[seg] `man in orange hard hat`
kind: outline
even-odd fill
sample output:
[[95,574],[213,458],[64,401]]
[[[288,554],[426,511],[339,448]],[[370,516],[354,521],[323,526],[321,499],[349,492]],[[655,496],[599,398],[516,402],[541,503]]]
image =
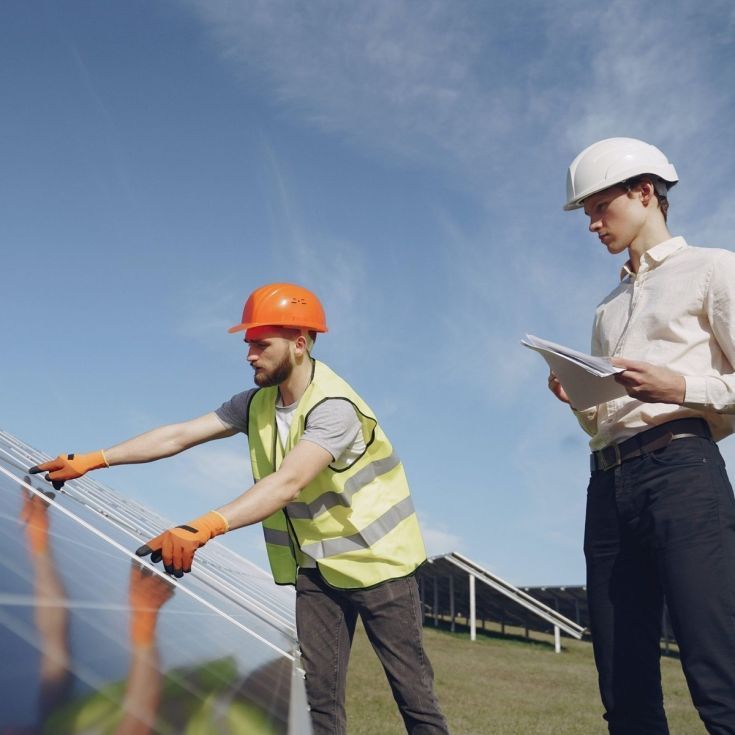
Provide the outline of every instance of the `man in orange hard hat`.
[[30,472],[47,472],[46,479],[57,487],[94,469],[121,464],[147,462],[171,456],[203,442],[246,433],[255,484],[232,502],[149,540],[136,553],[164,563],[167,572],[179,577],[190,571],[195,551],[215,536],[262,521],[270,565],[276,584],[295,584],[297,628],[306,676],[306,685],[315,735],[347,732],[344,702],[349,653],[358,614],[382,663],[409,734],[438,735],[449,732],[433,691],[433,672],[422,643],[422,613],[414,571],[427,559],[403,466],[367,403],[341,378],[309,354],[317,334],[328,331],[323,308],[314,293],[294,284],[274,283],[255,290],[246,301],[241,321],[230,332],[244,331],[256,387],[237,394],[217,410],[189,421],[160,427],[108,449],[81,455],[68,454],[32,468]]
[[[591,462],[584,545],[587,567],[587,591],[595,656],[606,719],[611,735],[668,735],[660,673],[660,645],[664,599],[667,603],[691,697],[709,734],[735,735],[735,498],[716,442],[735,430],[735,254],[723,249],[690,247],[682,237],[672,237],[667,225],[668,191],[679,179],[673,166],[659,149],[638,139],[614,138],[597,142],[580,153],[568,168],[566,210],[583,209],[590,231],[611,254],[627,254],[618,284],[596,309],[592,342],[592,354],[611,357],[627,395],[575,413],[583,429],[590,434]],[[552,373],[548,385],[557,398],[569,404],[568,395]]]

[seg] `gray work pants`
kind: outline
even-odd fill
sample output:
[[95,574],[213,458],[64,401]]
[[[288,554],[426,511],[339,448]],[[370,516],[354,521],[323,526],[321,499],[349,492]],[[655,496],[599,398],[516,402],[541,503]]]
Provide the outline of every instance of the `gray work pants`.
[[448,729],[433,690],[433,670],[423,646],[421,609],[417,583],[414,576],[389,581],[367,590],[340,590],[330,587],[316,570],[300,570],[297,581],[296,618],[298,634],[306,676],[306,687],[311,713],[314,735],[343,735],[346,731],[345,698],[347,670],[352,640],[358,615],[362,620],[371,644],[382,664],[408,733],[412,735],[448,735]]

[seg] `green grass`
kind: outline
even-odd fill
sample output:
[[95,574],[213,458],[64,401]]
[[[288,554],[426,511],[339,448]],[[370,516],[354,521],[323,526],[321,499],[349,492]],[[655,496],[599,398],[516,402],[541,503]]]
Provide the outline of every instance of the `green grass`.
[[[452,633],[428,627],[424,630],[426,647],[435,670],[436,689],[452,735],[606,735],[607,729],[602,718],[591,644],[562,638],[562,654],[554,653],[552,638],[535,634],[530,642],[521,636],[478,635],[478,641],[471,642],[467,633]],[[405,731],[381,667],[362,629],[358,626],[350,665],[347,698],[348,730],[351,735],[399,735]],[[705,735],[705,730],[691,702],[679,662],[676,658],[663,658],[662,663],[665,700],[671,735]]]

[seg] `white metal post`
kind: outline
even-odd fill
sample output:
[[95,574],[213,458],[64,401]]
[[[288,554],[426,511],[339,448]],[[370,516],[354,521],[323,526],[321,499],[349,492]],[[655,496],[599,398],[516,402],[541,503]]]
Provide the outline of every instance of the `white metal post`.
[[454,578],[451,574],[449,578],[450,598],[450,604],[451,632],[455,632],[455,607],[454,584]]
[[475,576],[471,574],[469,577],[469,594],[470,616],[470,633],[471,641],[476,641],[476,609],[475,586]]
[[560,631],[559,626],[554,626],[554,630],[555,652],[560,654],[561,650]]

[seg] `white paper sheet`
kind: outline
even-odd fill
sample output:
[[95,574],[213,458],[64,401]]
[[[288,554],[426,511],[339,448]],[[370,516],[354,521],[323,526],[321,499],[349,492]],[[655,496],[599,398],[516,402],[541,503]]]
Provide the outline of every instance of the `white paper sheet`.
[[537,352],[544,358],[552,372],[556,375],[574,407],[579,410],[585,409],[616,398],[626,395],[625,387],[616,381],[614,376],[624,370],[612,365],[609,358],[592,356],[531,335],[527,335],[521,342],[525,346]]

